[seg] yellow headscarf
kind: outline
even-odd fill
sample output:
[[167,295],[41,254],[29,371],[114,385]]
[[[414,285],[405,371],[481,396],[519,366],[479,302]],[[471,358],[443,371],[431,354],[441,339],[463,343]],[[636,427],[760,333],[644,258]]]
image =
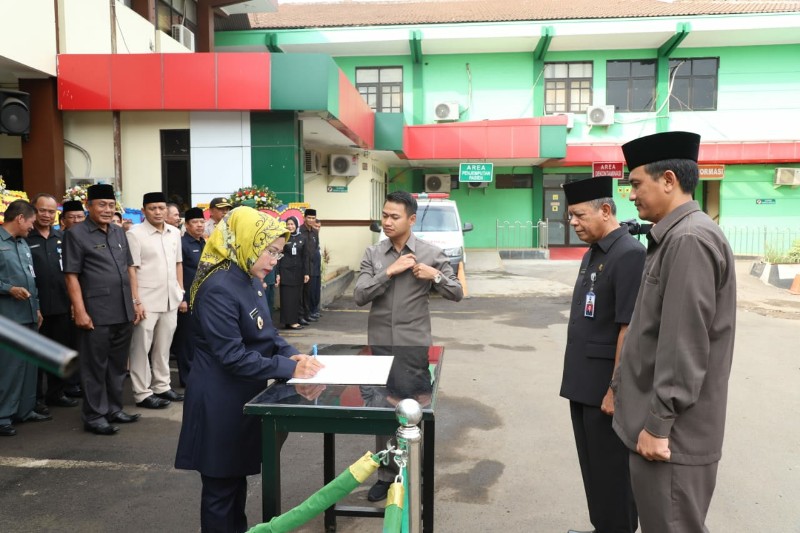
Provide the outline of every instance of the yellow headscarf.
[[247,206],[241,206],[230,211],[217,225],[205,244],[199,263],[198,268],[190,293],[190,301],[192,305],[200,286],[216,268],[229,268],[231,263],[235,264],[250,276],[250,269],[267,247],[279,237],[288,238],[289,233],[285,224],[280,220]]

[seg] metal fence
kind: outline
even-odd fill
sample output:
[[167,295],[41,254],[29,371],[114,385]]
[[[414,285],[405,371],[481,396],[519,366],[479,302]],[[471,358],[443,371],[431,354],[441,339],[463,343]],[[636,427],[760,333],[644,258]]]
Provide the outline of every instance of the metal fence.
[[[762,226],[720,226],[730,243],[735,255],[744,256],[764,256],[768,253],[779,255],[786,255],[796,242],[800,243],[800,227],[781,228]],[[506,250],[519,249],[548,248],[548,229],[546,221],[512,221],[496,219],[496,248]]]
[[528,221],[503,221],[496,219],[496,249],[515,249],[548,248],[548,243],[547,222],[540,220],[538,222]]
[[795,242],[800,242],[800,227],[788,228],[783,228],[751,226],[721,226],[732,248],[735,255],[754,256],[763,256],[768,253],[779,255],[785,255],[792,247]]

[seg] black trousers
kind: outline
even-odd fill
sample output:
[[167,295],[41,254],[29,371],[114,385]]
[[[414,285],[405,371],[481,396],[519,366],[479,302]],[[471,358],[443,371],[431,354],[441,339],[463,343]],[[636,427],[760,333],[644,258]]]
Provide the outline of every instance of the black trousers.
[[201,533],[241,533],[247,531],[247,519],[245,511],[247,492],[247,477],[219,478],[201,475],[202,486],[201,505]]
[[131,322],[124,323],[102,326],[95,325],[93,330],[79,330],[79,343],[81,355],[81,374],[84,397],[82,409],[82,418],[85,423],[93,425],[104,425],[108,423],[103,419],[122,411],[122,393],[133,327]]
[[192,316],[190,312],[182,313],[179,311],[177,315],[177,327],[173,336],[172,348],[172,352],[176,355],[180,385],[185,388],[190,370],[193,357],[194,343],[194,333],[192,329]]
[[321,296],[321,275],[311,275],[308,283],[304,284],[304,312],[304,316],[307,317],[314,314],[318,314],[320,310],[319,308]]
[[[61,314],[47,315],[43,316],[43,321],[39,333],[52,340],[66,346],[70,346],[70,332],[72,327],[70,317],[68,313]],[[65,381],[54,374],[38,369],[37,394],[37,398],[44,398],[47,400],[55,400],[62,396],[65,388]],[[43,380],[47,382],[46,389],[43,394]]]
[[597,533],[632,533],[637,530],[638,516],[631,486],[629,470],[629,452],[612,428],[612,417],[605,414],[599,408],[570,401],[570,410],[573,428],[591,522]]

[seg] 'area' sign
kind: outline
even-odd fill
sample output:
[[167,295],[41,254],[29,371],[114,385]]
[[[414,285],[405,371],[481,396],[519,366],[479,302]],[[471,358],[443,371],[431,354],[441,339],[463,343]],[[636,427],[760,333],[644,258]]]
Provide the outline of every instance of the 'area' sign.
[[592,162],[592,177],[605,176],[610,176],[615,179],[624,179],[623,172],[624,163],[620,162]]
[[459,170],[459,182],[491,182],[493,174],[493,163],[461,163]]

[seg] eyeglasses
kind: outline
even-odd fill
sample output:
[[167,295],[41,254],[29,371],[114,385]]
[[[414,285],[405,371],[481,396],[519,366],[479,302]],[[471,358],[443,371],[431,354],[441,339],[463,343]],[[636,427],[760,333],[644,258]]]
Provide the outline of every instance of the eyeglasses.
[[284,253],[277,252],[270,250],[266,250],[266,254],[267,252],[271,257],[277,261],[284,257]]

